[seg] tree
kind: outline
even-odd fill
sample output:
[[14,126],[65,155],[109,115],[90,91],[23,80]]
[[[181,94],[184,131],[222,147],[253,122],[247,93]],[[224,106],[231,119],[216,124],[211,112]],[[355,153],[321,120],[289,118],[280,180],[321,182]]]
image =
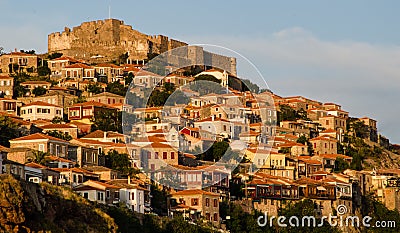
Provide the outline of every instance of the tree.
[[298,113],[294,109],[287,105],[281,105],[279,106],[278,117],[278,123],[282,121],[294,121],[299,118]]
[[87,91],[92,93],[94,94],[98,94],[102,92],[103,92],[103,90],[101,86],[97,83],[90,83],[87,88]]
[[106,131],[115,131],[122,132],[122,122],[121,124],[122,118],[122,113],[117,114],[117,111],[105,110],[99,110],[92,121],[93,123],[91,127],[91,131],[99,130]]
[[23,51],[25,50],[20,50],[21,53],[31,54],[33,54],[31,55],[36,54],[36,51],[35,50],[31,50]]
[[125,85],[128,86],[131,84],[134,78],[134,74],[132,73],[128,73],[128,74],[125,78]]
[[114,82],[107,85],[106,90],[108,92],[122,96],[126,96],[125,95],[127,91],[127,87],[126,87],[118,81]]
[[203,80],[208,81],[215,82],[219,84],[221,83],[221,80],[218,79],[212,75],[200,75],[196,77],[195,80],[196,81]]
[[55,130],[51,131],[48,131],[46,134],[50,136],[58,138],[63,140],[68,141],[72,140],[72,136],[68,134],[62,132],[60,131]]
[[[278,215],[286,217],[286,222],[291,216],[296,216],[300,220],[299,227],[292,226],[291,227],[289,223],[287,227],[279,228],[279,232],[286,233],[292,232],[305,233],[312,232],[317,233],[322,232],[320,233],[328,232],[332,233],[341,232],[337,228],[333,227],[325,220],[317,217],[315,213],[316,207],[317,207],[312,200],[308,199],[303,200],[295,203],[290,203],[284,208],[278,210]],[[323,226],[319,227],[310,227],[307,225],[308,221],[304,221],[306,225],[302,227],[302,218],[305,216],[313,216],[316,220],[316,225],[323,221]]]
[[0,47],[0,55],[4,54],[4,48],[2,47]]
[[59,53],[57,52],[55,53],[50,54],[46,57],[50,60],[51,60],[62,57],[63,55],[63,53]]
[[34,96],[39,96],[43,95],[47,93],[47,89],[46,89],[42,87],[38,86],[39,87],[35,87],[32,91],[32,94],[36,95]]
[[221,159],[227,151],[229,147],[229,143],[224,141],[220,141],[222,142],[215,142],[204,154],[198,155],[201,159],[203,159],[207,161],[217,161]]
[[350,167],[348,163],[343,159],[339,157],[338,157],[335,162],[335,167],[334,171],[339,173],[349,168]]
[[0,115],[0,145],[4,146],[9,147],[10,144],[9,141],[10,140],[14,138],[17,138],[19,135],[18,131],[19,125],[13,121],[10,117],[2,115]]
[[304,135],[303,135],[299,137],[296,142],[299,143],[303,144],[303,146],[304,144],[305,146],[308,141],[307,137]]
[[39,151],[34,151],[33,153],[35,157],[34,160],[34,162],[39,163],[37,164],[45,165],[47,161],[46,157],[51,155],[47,152]]
[[57,116],[53,118],[51,122],[54,124],[59,124],[63,122],[63,119],[60,117]]
[[243,79],[242,82],[244,85],[244,89],[242,90],[247,90],[253,93],[254,93],[258,94],[260,90],[259,86],[258,85],[253,83],[249,80],[247,79]]
[[47,67],[49,66],[39,66],[37,70],[39,76],[47,76],[51,74],[51,72],[50,68]]
[[105,163],[106,167],[125,173],[126,173],[131,166],[130,167],[129,155],[124,153],[119,153],[115,150],[110,150],[105,157],[106,158]]

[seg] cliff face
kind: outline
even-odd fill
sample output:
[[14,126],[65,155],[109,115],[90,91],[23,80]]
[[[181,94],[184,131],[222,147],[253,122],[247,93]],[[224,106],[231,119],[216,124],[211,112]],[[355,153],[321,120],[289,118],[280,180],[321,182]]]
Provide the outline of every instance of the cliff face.
[[8,175],[0,175],[0,232],[117,232],[117,226],[112,218],[108,215],[71,191],[67,189],[46,184],[37,185],[23,181],[19,181]]

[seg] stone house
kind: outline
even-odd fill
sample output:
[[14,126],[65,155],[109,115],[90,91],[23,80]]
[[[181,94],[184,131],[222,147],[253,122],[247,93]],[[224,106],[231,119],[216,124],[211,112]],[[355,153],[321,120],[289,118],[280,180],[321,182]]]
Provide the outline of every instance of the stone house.
[[87,97],[87,101],[93,101],[101,103],[110,105],[113,104],[123,104],[125,101],[125,97],[117,95],[112,93],[107,92],[103,92],[89,97]]
[[8,98],[12,98],[13,94],[14,80],[13,78],[8,76],[9,75],[0,75],[0,96],[2,96]]
[[54,155],[58,157],[67,158],[69,142],[47,135],[40,133],[37,133],[25,136],[10,140],[10,148],[29,148],[38,151],[47,152],[51,155]]
[[154,142],[146,146],[142,147],[141,156],[141,166],[145,169],[147,169],[151,171],[155,171],[159,169],[168,165],[178,165],[178,151],[174,148],[167,144],[156,142]]
[[38,63],[38,59],[37,55],[33,54],[29,54],[21,52],[15,52],[17,51],[6,54],[2,54],[0,57],[0,73],[7,73],[9,74],[19,72],[34,73],[37,71]]
[[[179,191],[170,195],[170,200],[173,199],[175,205],[170,205],[169,209],[175,214],[186,214],[188,218],[195,219],[199,217],[199,215],[208,221],[213,223],[213,225],[219,225],[220,221],[219,206],[219,194],[196,189],[197,190],[187,190]],[[188,209],[190,210],[183,213],[182,209]]]
[[78,136],[78,128],[75,126],[68,124],[49,124],[38,127],[40,128],[44,131],[42,132],[45,133],[53,131],[58,131],[65,134],[65,135],[69,135],[73,138],[77,138]]
[[337,139],[333,138],[329,136],[318,136],[320,137],[313,138],[309,140],[312,145],[314,152],[315,155],[326,154],[337,154]]
[[62,56],[62,57],[57,58],[48,61],[48,67],[51,71],[51,77],[54,78],[61,78],[62,76],[62,70],[66,67],[72,65],[76,63],[79,63],[79,61],[71,57],[66,56]]
[[75,104],[68,108],[68,119],[71,121],[77,121],[88,124],[92,124],[91,120],[93,117],[96,118],[96,116],[102,112],[108,112],[116,118],[117,116],[117,109],[105,104],[93,101],[87,101],[89,102],[79,103]]

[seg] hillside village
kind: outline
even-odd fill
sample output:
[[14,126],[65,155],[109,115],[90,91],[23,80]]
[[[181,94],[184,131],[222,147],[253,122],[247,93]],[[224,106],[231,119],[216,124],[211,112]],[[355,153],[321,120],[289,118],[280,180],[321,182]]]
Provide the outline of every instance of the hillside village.
[[[393,144],[379,132],[377,121],[368,117],[355,117],[338,103],[325,103],[300,96],[283,97],[268,90],[261,90],[247,80],[238,83],[239,78],[234,74],[216,67],[200,66],[175,69],[168,67],[165,77],[142,68],[150,58],[141,60],[130,60],[122,54],[120,59],[97,63],[93,57],[86,60],[56,52],[38,55],[33,51],[16,51],[0,54],[0,174],[10,174],[19,179],[34,183],[44,183],[68,187],[87,200],[107,205],[123,204],[133,212],[144,214],[149,213],[171,217],[182,216],[189,221],[204,221],[217,228],[227,225],[226,211],[220,211],[224,202],[242,206],[245,212],[251,213],[255,210],[275,215],[290,202],[312,199],[317,215],[329,215],[340,205],[346,205],[349,214],[361,214],[363,196],[371,195],[388,209],[400,211],[400,198],[398,191],[400,184],[400,146]],[[190,84],[200,80],[214,82],[223,88],[218,90],[191,89]],[[179,93],[179,98],[173,99],[173,105],[163,106],[171,93]],[[154,89],[146,106],[141,106],[145,101],[146,91]],[[224,160],[226,152],[231,158]]]

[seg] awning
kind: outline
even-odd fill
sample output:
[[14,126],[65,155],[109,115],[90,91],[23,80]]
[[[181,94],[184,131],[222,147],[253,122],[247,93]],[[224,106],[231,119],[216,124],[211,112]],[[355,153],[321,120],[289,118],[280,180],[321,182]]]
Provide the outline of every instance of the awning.
[[326,189],[322,186],[318,186],[317,189],[318,190],[322,191],[326,191]]

